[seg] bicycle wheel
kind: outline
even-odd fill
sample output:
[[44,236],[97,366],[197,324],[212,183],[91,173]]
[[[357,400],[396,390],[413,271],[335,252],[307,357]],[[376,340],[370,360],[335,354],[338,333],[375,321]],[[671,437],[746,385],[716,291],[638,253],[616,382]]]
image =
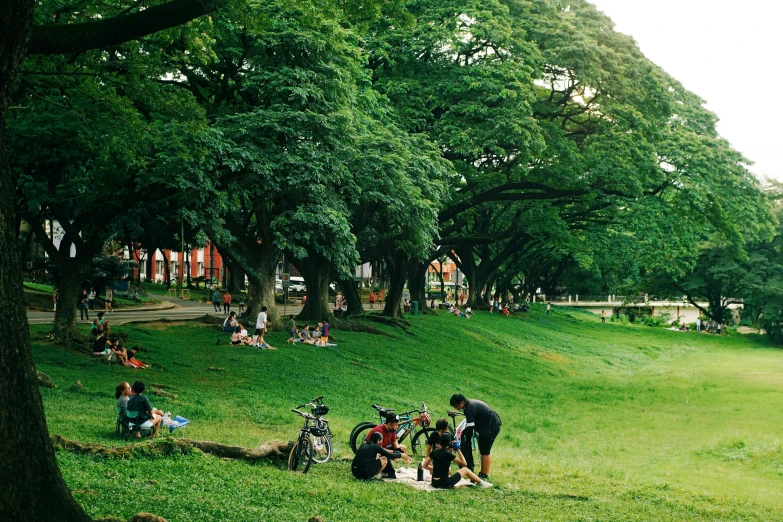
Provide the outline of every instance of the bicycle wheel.
[[300,470],[304,473],[308,471],[312,461],[312,445],[309,437],[301,437],[296,443],[289,454],[288,465],[288,469],[291,471],[296,472]]
[[331,432],[326,435],[318,437],[312,436],[312,445],[313,449],[312,454],[312,459],[315,463],[320,464],[326,463],[330,460],[333,451],[331,439],[332,439]]
[[371,422],[363,422],[356,426],[353,430],[350,437],[350,445],[352,450],[354,454],[358,451],[358,447],[363,443],[364,443],[369,431],[373,429],[376,425]]
[[411,440],[410,449],[410,454],[423,456],[425,453],[425,449],[430,436],[430,435],[436,431],[432,428],[423,428],[416,433],[415,433]]

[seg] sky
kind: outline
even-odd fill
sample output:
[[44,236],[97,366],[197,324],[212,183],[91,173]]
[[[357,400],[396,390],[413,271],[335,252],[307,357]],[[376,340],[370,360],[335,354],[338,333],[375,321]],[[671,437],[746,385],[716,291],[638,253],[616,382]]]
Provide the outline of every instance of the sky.
[[783,102],[778,91],[783,81],[783,0],[589,0],[614,21],[618,31],[632,36],[646,56],[706,102],[706,107],[719,117],[718,131],[737,150],[754,163],[750,170],[760,178],[767,177],[783,181],[783,144],[781,138],[783,127]]

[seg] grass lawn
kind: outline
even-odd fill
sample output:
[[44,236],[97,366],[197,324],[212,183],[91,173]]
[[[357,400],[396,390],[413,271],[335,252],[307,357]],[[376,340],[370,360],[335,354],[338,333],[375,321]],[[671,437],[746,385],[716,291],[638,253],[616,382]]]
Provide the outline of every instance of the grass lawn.
[[[393,512],[396,520],[779,520],[783,501],[783,447],[777,430],[783,405],[783,352],[769,347],[757,336],[718,337],[617,324],[601,325],[597,316],[559,307],[547,318],[538,305],[524,318],[480,314],[470,321],[446,315],[412,317],[412,335],[389,329],[390,337],[336,331],[339,347],[286,346],[283,332],[266,336],[277,352],[230,347],[214,327],[192,324],[155,324],[117,327],[130,334],[130,342],[149,349],[139,357],[155,367],[147,370],[133,370],[105,364],[41,342],[46,328],[33,327],[35,363],[57,383],[58,389],[41,389],[51,432],[79,440],[115,445],[113,388],[122,380],[164,384],[178,399],[150,396],[153,405],[191,419],[187,437],[246,446],[296,437],[300,420],[289,409],[315,396],[325,394],[339,461],[314,467],[306,476],[289,473],[282,463],[247,464],[198,454],[120,459],[81,456],[62,451],[57,454],[66,480],[90,515],[129,517],[139,511],[152,511],[171,520],[305,520],[318,513],[328,521],[365,520]],[[437,417],[445,414],[451,393],[458,392],[487,401],[503,417],[503,428],[493,450],[492,489],[425,493],[400,485],[359,483],[350,476],[348,434],[355,423],[375,418],[371,402],[404,410],[426,401]],[[69,389],[78,378],[85,389]]]

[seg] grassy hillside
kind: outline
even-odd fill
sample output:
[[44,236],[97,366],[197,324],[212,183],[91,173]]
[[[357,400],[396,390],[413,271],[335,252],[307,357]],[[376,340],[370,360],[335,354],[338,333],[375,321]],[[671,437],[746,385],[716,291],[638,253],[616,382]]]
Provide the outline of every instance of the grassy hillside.
[[[494,449],[493,490],[422,493],[403,486],[357,483],[344,461],[316,467],[306,475],[293,475],[276,462],[252,465],[200,455],[115,460],[58,453],[64,476],[79,500],[94,516],[129,515],[147,509],[173,520],[305,520],[316,513],[331,521],[362,520],[392,512],[397,520],[510,520],[518,517],[535,520],[768,520],[777,518],[783,503],[783,450],[777,428],[783,405],[783,352],[768,347],[756,336],[719,337],[613,324],[602,325],[595,315],[558,308],[548,318],[536,307],[527,317],[516,318],[479,314],[470,321],[448,316],[412,318],[411,334],[387,329],[393,337],[335,331],[339,347],[286,346],[284,333],[267,336],[277,352],[230,347],[214,328],[195,324],[127,326],[130,342],[149,349],[141,358],[156,367],[141,371],[112,366],[40,342],[35,345],[36,364],[59,385],[56,390],[42,389],[51,432],[79,440],[115,444],[113,387],[121,381],[139,379],[168,386],[178,399],[150,396],[153,405],[191,419],[188,437],[251,446],[273,439],[291,440],[298,433],[299,419],[288,410],[315,395],[326,394],[338,457],[350,457],[347,438],[353,424],[374,418],[371,402],[403,410],[425,401],[437,416],[444,414],[454,391],[486,401],[502,415],[504,427]],[[78,378],[85,390],[68,389]]]

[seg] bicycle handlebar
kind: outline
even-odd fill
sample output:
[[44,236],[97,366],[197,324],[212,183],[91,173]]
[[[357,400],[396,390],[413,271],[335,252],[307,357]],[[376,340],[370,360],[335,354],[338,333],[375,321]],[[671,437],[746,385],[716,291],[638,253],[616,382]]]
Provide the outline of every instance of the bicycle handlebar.
[[299,415],[308,419],[315,419],[315,417],[311,415],[304,412],[302,412],[297,409],[292,409],[291,411]]
[[464,413],[457,411],[447,411],[447,414],[448,416],[453,418],[459,416],[463,416],[464,414]]

